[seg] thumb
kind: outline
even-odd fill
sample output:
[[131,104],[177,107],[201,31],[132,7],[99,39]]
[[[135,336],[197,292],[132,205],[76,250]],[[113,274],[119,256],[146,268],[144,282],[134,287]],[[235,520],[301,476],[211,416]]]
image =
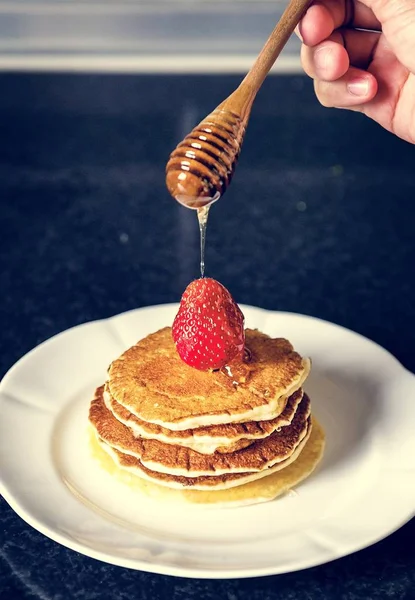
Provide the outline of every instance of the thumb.
[[382,25],[382,30],[387,41],[399,61],[413,73],[415,74],[415,0],[374,0],[372,4],[372,10],[379,21]]

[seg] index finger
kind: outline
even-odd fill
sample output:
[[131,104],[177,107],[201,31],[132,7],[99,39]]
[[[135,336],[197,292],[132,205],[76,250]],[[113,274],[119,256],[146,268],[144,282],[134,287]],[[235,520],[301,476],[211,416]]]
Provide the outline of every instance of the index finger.
[[298,30],[303,42],[309,46],[315,46],[331,35],[333,31],[341,27],[348,26],[354,28],[381,31],[381,25],[370,8],[364,2],[351,0],[318,0],[310,6],[299,25]]

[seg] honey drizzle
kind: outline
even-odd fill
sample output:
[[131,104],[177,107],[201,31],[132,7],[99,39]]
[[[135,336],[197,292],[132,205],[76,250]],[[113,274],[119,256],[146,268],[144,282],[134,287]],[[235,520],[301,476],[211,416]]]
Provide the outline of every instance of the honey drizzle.
[[197,209],[197,215],[199,224],[200,236],[200,268],[201,278],[205,277],[204,276],[205,270],[205,252],[206,232],[210,205],[207,205]]

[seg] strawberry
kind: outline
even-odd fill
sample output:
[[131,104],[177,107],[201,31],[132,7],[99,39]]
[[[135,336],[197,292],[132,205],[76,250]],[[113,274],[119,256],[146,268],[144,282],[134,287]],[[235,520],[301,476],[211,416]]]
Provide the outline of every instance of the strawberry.
[[189,365],[199,370],[220,369],[237,357],[243,358],[245,337],[244,328],[244,316],[240,309],[227,289],[216,280],[209,278],[201,278],[190,283],[183,294],[179,310],[174,320],[172,331],[177,350],[182,360]]

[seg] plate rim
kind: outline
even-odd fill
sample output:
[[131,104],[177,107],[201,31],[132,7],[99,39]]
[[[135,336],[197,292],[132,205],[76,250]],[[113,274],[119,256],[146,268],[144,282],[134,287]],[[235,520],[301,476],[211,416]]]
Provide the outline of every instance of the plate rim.
[[24,510],[20,511],[1,493],[2,497],[11,509],[26,523],[42,535],[65,548],[75,551],[88,558],[92,558],[101,562],[129,569],[148,573],[193,579],[215,579],[219,580],[232,579],[242,579],[281,575],[301,571],[331,563],[369,548],[385,539],[396,532],[411,521],[415,515],[415,510],[409,518],[403,519],[397,526],[389,530],[388,533],[373,537],[369,542],[365,542],[345,552],[341,552],[334,556],[323,561],[318,559],[298,561],[290,567],[272,567],[252,568],[248,570],[234,569],[220,570],[203,570],[188,566],[182,567],[154,562],[149,563],[136,559],[123,558],[87,547],[68,538],[45,526],[39,521]]

